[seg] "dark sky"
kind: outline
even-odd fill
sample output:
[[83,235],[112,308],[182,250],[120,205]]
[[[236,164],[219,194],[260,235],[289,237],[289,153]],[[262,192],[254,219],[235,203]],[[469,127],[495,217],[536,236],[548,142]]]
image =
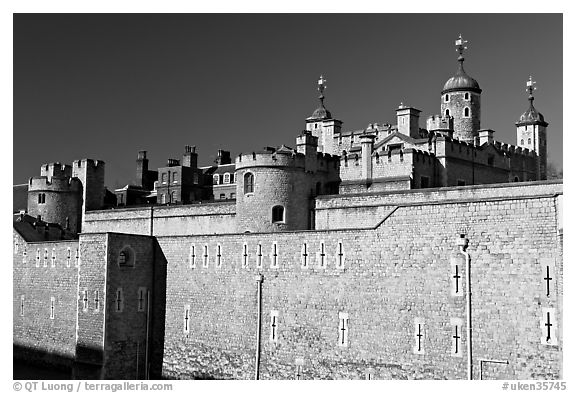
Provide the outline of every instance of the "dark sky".
[[305,126],[304,121],[317,106],[316,81],[321,73],[327,78],[326,105],[333,115],[344,122],[344,130],[364,128],[374,122],[395,124],[395,110],[400,102],[422,110],[420,126],[425,128],[425,118],[440,111],[440,91],[457,66],[454,42],[460,32],[469,42],[464,69],[481,84],[482,92],[482,128],[494,128],[496,140],[516,144],[515,123],[528,106],[525,82],[530,74],[537,82],[535,105],[549,123],[548,140],[549,161],[562,166],[562,18],[561,14],[253,14],[62,14],[15,14],[14,19],[14,184],[23,183],[31,176],[38,176],[40,164],[50,162],[70,163],[78,158],[94,158],[106,161],[106,183],[110,188],[122,186],[133,180],[137,150],[147,150],[152,169],[165,165],[167,158],[180,158],[186,144],[196,145],[201,166],[213,163],[217,149],[231,150],[233,156],[266,146],[293,145],[296,136]]

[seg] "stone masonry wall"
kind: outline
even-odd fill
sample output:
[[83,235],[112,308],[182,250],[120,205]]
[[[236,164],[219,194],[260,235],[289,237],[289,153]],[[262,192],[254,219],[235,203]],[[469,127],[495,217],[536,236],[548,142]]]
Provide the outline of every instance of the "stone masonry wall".
[[[75,256],[78,245],[77,241],[26,243],[20,235],[14,231],[13,286],[13,331],[14,357],[55,366],[70,367],[75,355],[77,266]],[[70,249],[71,259],[67,257]]]
[[458,187],[448,187],[424,190],[420,189],[396,191],[390,191],[386,193],[361,193],[355,194],[323,196],[316,198],[315,215],[317,229],[369,228],[374,226],[384,217],[374,214],[375,212],[384,213],[394,207],[407,204],[431,203],[441,203],[466,199],[478,200],[498,198],[517,198],[523,195],[535,195],[561,193],[562,187],[561,181],[543,181],[545,182],[512,183]]
[[[106,288],[105,340],[106,362],[104,373],[104,377],[108,379],[144,379],[147,342],[148,291],[152,300],[153,290],[153,278],[155,253],[153,249],[155,241],[152,237],[112,233],[108,234]],[[120,251],[127,251],[128,247],[135,261],[133,266],[120,267],[118,263]],[[121,298],[117,299],[117,292],[120,288],[122,294]]]
[[[148,208],[134,208],[103,210],[86,212],[83,233],[114,232],[146,235],[150,235],[152,230],[154,235],[164,236],[169,235],[216,233],[235,233],[236,225],[235,218],[236,206],[234,201],[226,202],[160,207]],[[151,216],[155,217],[151,226]]]
[[[303,379],[364,379],[368,371],[373,379],[466,379],[466,360],[465,261],[457,246],[458,235],[463,234],[470,240],[474,367],[480,358],[509,360],[509,366],[487,368],[484,378],[533,379],[562,377],[562,306],[558,296],[563,291],[556,278],[562,270],[561,251],[557,233],[557,197],[562,191],[560,184],[537,184],[532,187],[497,187],[478,189],[398,193],[395,200],[427,198],[424,202],[399,206],[377,229],[365,229],[201,236],[159,237],[159,243],[168,261],[164,376],[180,378],[228,378],[253,379],[255,367],[257,314],[257,274],[263,274],[260,378],[265,379],[295,379],[297,372]],[[552,326],[547,338],[545,312],[550,313]],[[461,199],[442,202],[442,198],[458,194]],[[545,271],[552,279],[547,291]],[[420,338],[421,350],[416,350]]]

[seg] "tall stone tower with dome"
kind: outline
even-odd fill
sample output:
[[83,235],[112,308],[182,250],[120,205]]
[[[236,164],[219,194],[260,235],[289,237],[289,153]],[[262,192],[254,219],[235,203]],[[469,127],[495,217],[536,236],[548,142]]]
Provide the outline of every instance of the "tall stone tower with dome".
[[529,94],[529,107],[521,116],[518,122],[516,122],[517,132],[517,145],[527,149],[536,153],[538,172],[538,180],[542,180],[546,179],[547,164],[546,139],[546,135],[548,123],[544,121],[544,116],[536,110],[533,104],[534,98],[533,93],[536,88],[535,83],[530,76],[528,81],[526,90]]
[[444,85],[441,95],[441,110],[443,116],[453,118],[454,138],[467,142],[473,142],[480,129],[481,109],[481,90],[477,81],[465,73],[463,65],[464,59],[463,53],[466,48],[467,41],[462,39],[461,34],[456,42],[456,50],[459,52],[457,72]]
[[320,106],[315,110],[311,116],[306,119],[306,130],[311,132],[313,136],[318,138],[318,152],[333,154],[335,149],[334,142],[334,137],[341,132],[342,121],[333,118],[331,113],[326,108],[324,104],[325,95],[323,94],[326,87],[326,79],[322,76],[319,77],[318,84]]

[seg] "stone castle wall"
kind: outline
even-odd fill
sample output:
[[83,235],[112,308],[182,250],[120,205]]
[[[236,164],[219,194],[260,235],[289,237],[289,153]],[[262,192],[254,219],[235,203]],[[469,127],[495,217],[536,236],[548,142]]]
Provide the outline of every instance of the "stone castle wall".
[[[559,184],[537,184],[522,187],[491,187],[411,192],[379,197],[400,200],[426,200],[397,207],[377,228],[201,236],[159,237],[159,243],[168,261],[164,375],[179,378],[203,377],[252,379],[254,374],[257,318],[257,274],[262,274],[262,340],[260,371],[262,379],[295,379],[298,372],[303,378],[364,378],[368,371],[374,379],[403,378],[466,378],[466,332],[464,259],[458,251],[457,239],[463,232],[469,240],[472,265],[473,352],[476,366],[478,358],[509,360],[508,366],[487,368],[484,378],[530,379],[535,378],[562,378],[562,332],[556,325],[562,320],[561,287],[555,279],[563,269],[557,219]],[[342,318],[346,318],[347,346],[339,345]],[[551,339],[547,342],[544,315],[552,314]],[[415,349],[417,338],[415,328],[420,323],[422,352]],[[454,353],[454,326],[459,326],[459,351]],[[326,204],[347,204],[339,198],[319,198]],[[347,197],[355,202],[375,200],[378,196]],[[552,277],[550,293],[546,292],[546,268]],[[457,264],[462,272],[457,284],[453,278]],[[377,211],[381,220],[388,211]]]
[[62,367],[70,367],[75,356],[76,336],[76,313],[78,269],[75,256],[78,245],[78,241],[69,241],[26,243],[19,234],[14,231],[14,245],[13,268],[13,333],[14,357]]
[[86,212],[83,233],[112,232],[127,233],[143,235],[171,235],[211,233],[232,233],[236,231],[236,223],[235,219],[236,209],[236,203],[232,202],[222,202],[174,206],[161,206],[105,210]]

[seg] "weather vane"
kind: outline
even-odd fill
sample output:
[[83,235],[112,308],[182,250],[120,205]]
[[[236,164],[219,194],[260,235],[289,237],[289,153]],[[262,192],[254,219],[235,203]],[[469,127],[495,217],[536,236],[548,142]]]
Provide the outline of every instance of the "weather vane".
[[463,56],[464,50],[468,49],[467,46],[465,46],[468,42],[467,40],[463,40],[463,39],[460,33],[459,36],[459,38],[455,41],[456,49],[456,50],[459,54],[459,59],[462,58],[463,60]]
[[319,80],[318,81],[318,89],[320,92],[322,96],[326,86],[326,84],[327,80],[321,75]]
[[532,80],[532,76],[530,76],[528,81],[526,82],[526,86],[527,86],[526,90],[529,94],[529,98],[532,99],[533,99],[533,91],[537,90],[536,83],[537,82]]

